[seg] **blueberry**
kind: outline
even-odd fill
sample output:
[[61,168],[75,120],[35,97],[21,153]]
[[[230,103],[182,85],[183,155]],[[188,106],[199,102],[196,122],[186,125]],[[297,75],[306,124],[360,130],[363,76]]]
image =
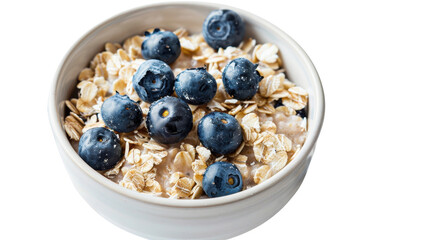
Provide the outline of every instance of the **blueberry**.
[[274,101],[274,108],[277,108],[281,106],[284,106],[282,102],[282,99],[277,99],[279,100]]
[[307,112],[306,108],[301,109],[296,111],[296,115],[300,116],[302,118],[306,118],[307,116]]
[[207,168],[204,174],[203,179],[203,190],[210,198],[215,197],[219,197],[229,195],[241,191],[243,187],[243,183],[241,174],[237,167],[233,164],[228,162],[215,162]]
[[150,136],[157,141],[164,144],[170,144],[179,142],[184,139],[193,128],[193,118],[192,113],[188,105],[183,101],[175,97],[168,96],[154,102],[150,106],[146,122],[147,128]]
[[122,152],[120,143],[119,139],[112,131],[105,128],[100,127],[96,127],[88,130],[81,136],[79,143],[78,153],[81,158],[91,167],[96,170],[106,170],[111,168],[115,166],[117,162],[121,159]]
[[177,36],[173,33],[169,31],[160,31],[159,29],[155,29],[152,33],[144,32],[146,37],[141,46],[142,50],[142,56],[146,59],[157,59],[163,61],[168,64],[173,63],[179,56],[181,52],[181,48],[179,40]]
[[242,41],[244,37],[245,32],[245,28],[244,23],[240,16],[234,11],[225,9],[213,11],[208,15],[203,24],[203,28],[202,32],[205,40],[209,46],[217,50],[219,48],[225,48],[229,46],[238,46]]
[[207,72],[205,68],[192,68],[184,71],[179,74],[176,79],[175,84],[175,90],[178,97],[183,100],[189,104],[197,105],[206,104],[215,96],[217,88],[217,83],[213,76]]
[[126,95],[121,95],[117,92],[114,96],[107,98],[102,105],[101,110],[101,115],[103,120],[108,127],[118,132],[131,132],[139,127],[143,120],[143,114],[141,109],[138,103],[132,100]]
[[[302,118],[306,118],[307,116],[307,109],[305,106],[305,108],[298,110],[296,110],[296,115],[301,117]],[[274,107],[276,108],[281,106],[285,106],[284,105],[282,101],[282,99],[277,99],[279,100],[274,101]]]
[[141,99],[146,102],[150,103],[159,99],[165,96],[171,95],[173,92],[175,78],[173,73],[170,67],[165,63],[159,60],[148,60],[141,64],[136,72],[133,77],[133,86],[135,90]]
[[200,121],[198,125],[198,136],[201,143],[213,153],[217,155],[226,155],[234,152],[241,144],[243,140],[242,130],[240,125],[236,119],[232,116],[226,113],[218,112],[212,112],[203,117]]
[[228,63],[225,67],[222,76],[223,83],[226,91],[229,95],[236,99],[241,100],[248,100],[252,98],[256,93],[259,87],[259,83],[263,78],[256,69],[258,65],[254,64],[250,61],[244,58],[236,58]]

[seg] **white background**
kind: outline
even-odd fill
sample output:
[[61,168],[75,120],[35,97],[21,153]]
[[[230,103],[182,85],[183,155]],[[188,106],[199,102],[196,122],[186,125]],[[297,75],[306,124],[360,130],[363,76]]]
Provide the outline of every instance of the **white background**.
[[[307,176],[298,192],[280,212],[261,226],[236,238],[237,240],[252,239],[429,239],[429,209],[429,113],[429,20],[428,7],[417,1],[284,1],[281,7],[273,1],[233,1],[217,0],[217,2],[239,7],[262,17],[283,29],[303,47],[315,64],[324,85],[327,105],[325,123]],[[47,96],[56,68],[70,46],[82,35],[95,25],[117,13],[156,1],[73,1],[2,1],[0,8],[1,29],[0,62],[1,138],[0,187],[0,239],[141,239],[114,226],[91,209],[74,189],[63,167],[50,130],[47,115]]]

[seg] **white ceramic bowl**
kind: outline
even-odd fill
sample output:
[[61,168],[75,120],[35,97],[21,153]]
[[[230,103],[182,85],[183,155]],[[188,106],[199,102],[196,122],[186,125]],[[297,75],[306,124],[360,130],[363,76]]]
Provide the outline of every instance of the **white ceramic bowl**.
[[[322,124],[324,115],[324,98],[322,86],[317,73],[309,58],[296,42],[278,28],[258,17],[239,9],[210,3],[164,3],[139,8],[125,12],[102,23],[82,37],[71,49],[60,64],[51,89],[49,104],[49,115],[53,133],[64,164],[74,185],[83,198],[100,214],[116,225],[138,235],[153,239],[224,239],[238,235],[254,228],[269,219],[285,205],[298,189],[303,180],[310,162]],[[299,155],[281,171],[263,183],[252,188],[229,196],[211,199],[187,200],[168,199],[149,196],[123,188],[107,179],[89,167],[72,148],[62,126],[65,107],[64,101],[69,99],[75,88],[80,70],[87,66],[94,55],[102,50],[105,42],[123,42],[127,37],[138,34],[151,27],[159,27],[171,30],[184,27],[192,32],[201,32],[202,23],[210,11],[220,8],[227,8],[238,12],[246,24],[246,35],[256,38],[259,43],[270,42],[276,44],[279,48],[288,78],[309,92],[309,104],[308,137]]]

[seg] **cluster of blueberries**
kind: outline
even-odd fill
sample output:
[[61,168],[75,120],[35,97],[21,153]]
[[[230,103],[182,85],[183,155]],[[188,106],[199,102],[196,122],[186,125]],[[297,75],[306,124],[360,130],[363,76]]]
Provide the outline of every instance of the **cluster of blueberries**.
[[[142,55],[146,60],[138,69],[133,77],[133,86],[138,95],[143,101],[151,103],[146,120],[146,124],[149,135],[158,142],[165,144],[177,143],[184,139],[193,128],[193,116],[188,104],[197,105],[207,104],[216,94],[217,86],[215,79],[203,68],[190,68],[180,73],[176,79],[168,64],[172,63],[180,56],[181,48],[178,37],[172,32],[156,29],[151,33],[145,32],[146,37],[142,44]],[[112,130],[119,132],[130,132],[136,130],[143,122],[143,114],[139,104],[128,97],[118,93],[105,100],[101,108],[101,117],[110,130],[106,128],[93,128],[83,134],[79,143],[79,154],[94,170],[106,170],[111,168],[123,157],[119,139]],[[242,130],[237,120],[229,114],[220,112],[213,112],[203,117],[198,124],[197,131],[200,142],[215,155],[225,155],[233,153],[242,143],[243,139]],[[214,49],[236,46],[243,40],[245,31],[242,19],[236,12],[229,10],[217,10],[210,13],[203,25],[203,35],[207,43]],[[255,95],[262,77],[256,69],[257,65],[244,58],[237,58],[227,64],[222,75],[222,79],[226,92],[234,98],[240,100],[249,100]],[[236,165],[226,162],[217,162],[207,167],[203,180],[203,188],[208,197],[217,197],[231,194],[242,190],[243,184],[241,175]],[[178,97],[172,97],[174,90]]]

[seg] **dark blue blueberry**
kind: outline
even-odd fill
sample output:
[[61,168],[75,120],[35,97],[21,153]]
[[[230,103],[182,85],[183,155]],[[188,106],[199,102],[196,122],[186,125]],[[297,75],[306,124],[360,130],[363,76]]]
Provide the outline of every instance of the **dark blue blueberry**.
[[298,110],[296,111],[296,115],[300,116],[302,118],[306,118],[307,116],[307,108],[302,108],[304,109]]
[[277,99],[279,100],[274,101],[274,108],[281,107],[279,106],[284,106],[282,102],[282,99]]
[[181,52],[181,48],[179,40],[177,36],[173,33],[169,31],[161,31],[158,29],[154,29],[153,33],[145,32],[146,37],[142,44],[142,56],[146,59],[157,59],[163,61],[168,64],[173,63],[179,56]]
[[143,114],[141,109],[138,103],[132,100],[126,95],[121,95],[117,92],[114,96],[107,98],[102,105],[101,110],[101,115],[103,120],[108,127],[118,132],[131,132],[139,127],[143,120]]
[[240,16],[234,11],[225,9],[213,11],[208,15],[203,24],[203,28],[202,32],[205,40],[210,46],[216,50],[219,48],[225,48],[229,46],[238,46],[242,41],[244,37],[245,33],[245,28],[244,23]]
[[203,187],[204,191],[210,198],[215,197],[219,197],[228,195],[239,192],[243,189],[243,183],[241,174],[237,167],[233,164],[228,162],[215,162],[207,168],[204,174],[203,181]]
[[193,128],[193,118],[192,113],[188,105],[183,101],[175,97],[168,96],[154,102],[150,106],[146,122],[147,128],[150,136],[158,142],[165,144],[170,144],[179,142],[184,139]]
[[[305,106],[305,108],[298,110],[296,110],[296,115],[300,116],[302,118],[306,118],[307,116],[307,109]],[[274,107],[276,108],[281,106],[285,106],[284,105],[282,101],[282,99],[277,99],[279,100],[274,101]]]
[[248,100],[252,98],[256,93],[259,87],[259,83],[263,78],[256,69],[258,65],[254,64],[250,61],[244,58],[236,58],[228,63],[225,67],[222,76],[223,83],[226,91],[229,95],[236,99],[241,100]]
[[81,158],[91,167],[96,170],[106,170],[111,168],[115,166],[117,162],[121,159],[122,152],[120,142],[118,138],[112,131],[105,128],[100,127],[96,127],[88,130],[81,136],[79,143],[78,153]]
[[217,85],[216,81],[212,75],[207,72],[205,68],[191,68],[193,69],[188,69],[180,73],[177,77],[175,83],[175,90],[178,97],[186,102],[190,104],[197,105],[205,104],[209,102],[215,95],[217,90]]
[[175,78],[173,73],[170,67],[165,63],[159,60],[152,59],[154,60],[148,60],[141,64],[136,72],[133,77],[133,86],[135,90],[141,99],[146,102],[150,103],[159,99],[165,96],[171,95],[173,92]]
[[240,125],[236,119],[232,116],[226,113],[218,112],[212,112],[203,117],[200,121],[198,125],[198,136],[201,143],[213,153],[217,155],[226,155],[234,152],[241,144],[243,140],[242,130]]

